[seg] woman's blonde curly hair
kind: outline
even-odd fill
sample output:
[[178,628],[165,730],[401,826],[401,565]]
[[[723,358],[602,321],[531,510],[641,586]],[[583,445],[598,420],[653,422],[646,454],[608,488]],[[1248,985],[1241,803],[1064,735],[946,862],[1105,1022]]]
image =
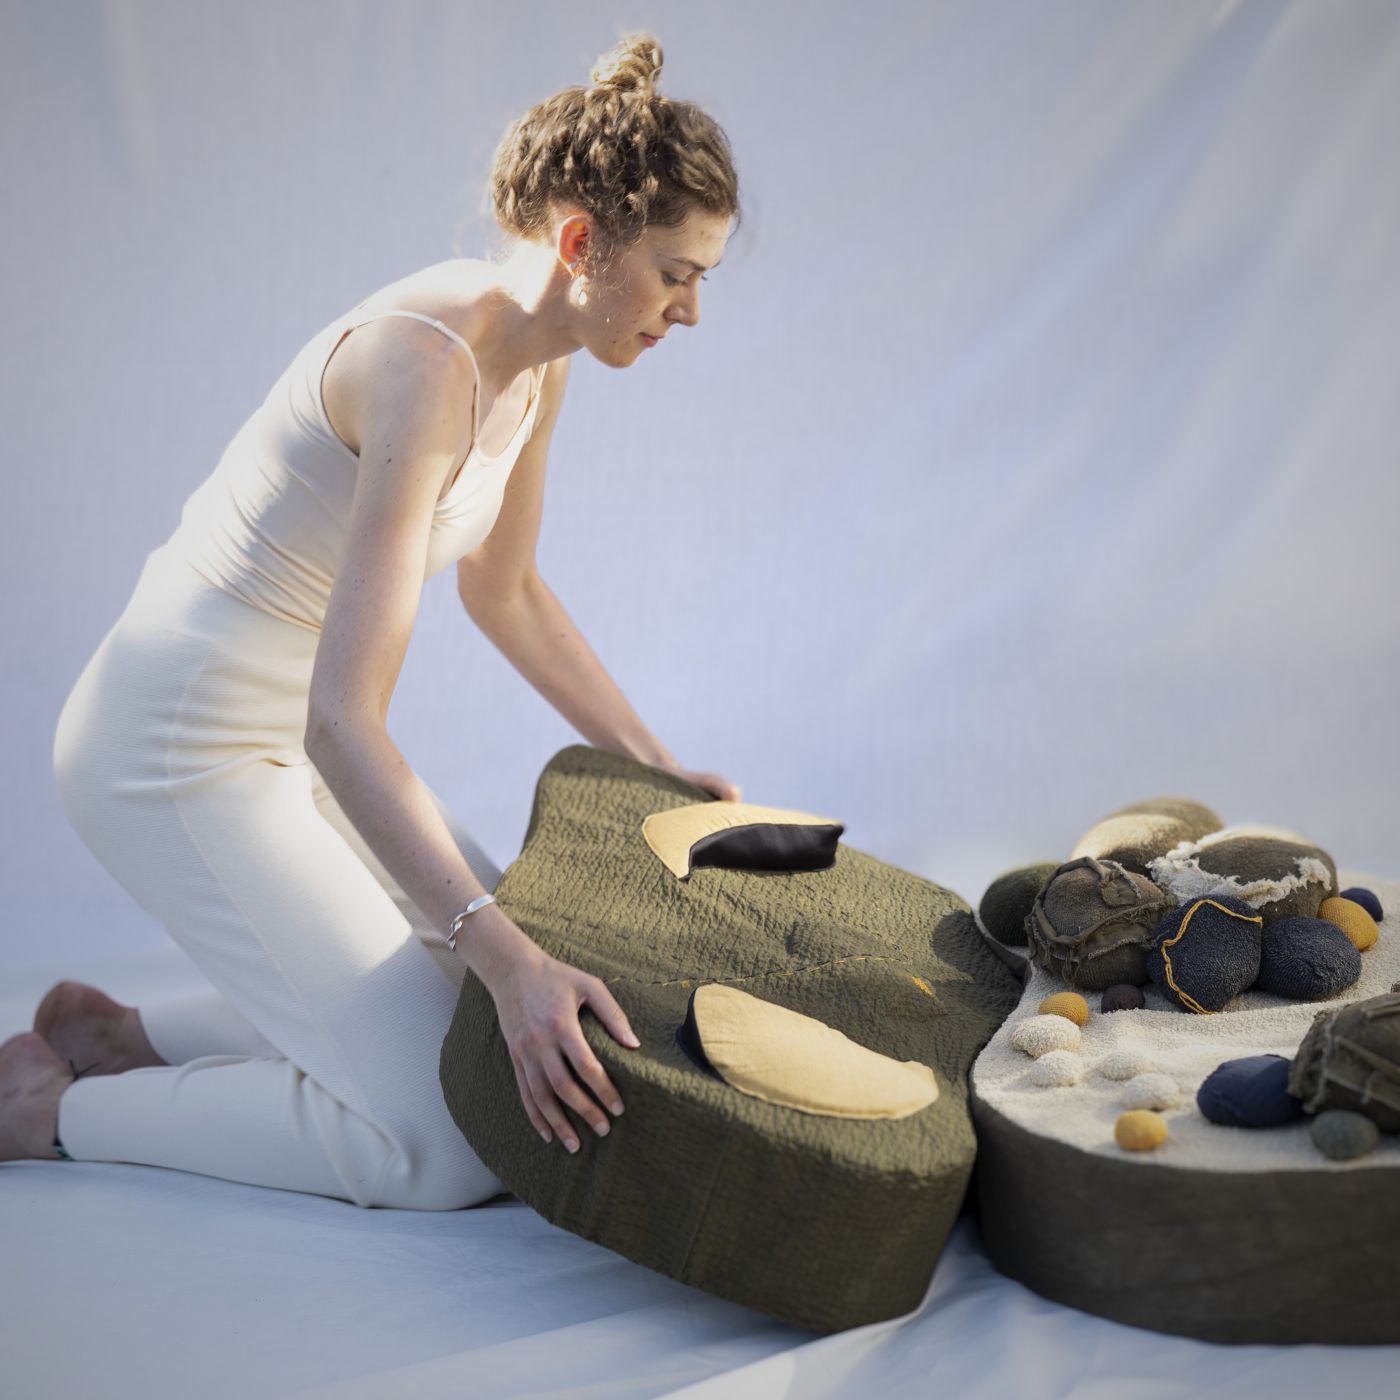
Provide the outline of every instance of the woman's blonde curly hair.
[[489,184],[496,220],[506,232],[524,238],[548,236],[556,203],[579,206],[594,218],[595,234],[589,265],[595,270],[639,239],[647,226],[677,227],[695,208],[740,219],[738,181],[728,140],[720,125],[693,103],[671,99],[655,89],[663,62],[662,48],[652,34],[629,33],[593,66],[590,86],[572,86],[537,104],[510,125],[495,152]]

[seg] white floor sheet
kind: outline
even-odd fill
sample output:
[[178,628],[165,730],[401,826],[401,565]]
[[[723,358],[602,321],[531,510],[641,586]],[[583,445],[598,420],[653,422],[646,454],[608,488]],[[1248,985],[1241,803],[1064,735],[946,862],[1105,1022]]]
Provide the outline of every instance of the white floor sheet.
[[[606,1397],[610,1400],[757,1400],[875,1395],[1035,1400],[1039,1397],[1331,1397],[1386,1394],[1400,1374],[1400,1347],[1221,1347],[1118,1325],[1050,1302],[996,1273],[980,1247],[974,1215],[964,1209],[919,1309],[903,1318],[826,1337],[792,1328],[662,1276],[549,1224],[513,1197],[457,1213],[367,1210],[332,1200],[133,1164],[54,1162],[0,1163],[0,1321],[1,1393],[16,1400],[182,1399],[461,1400],[465,1397]],[[36,1000],[59,977],[79,976],[131,1005],[200,989],[203,979],[174,946],[108,963],[0,967],[0,1040],[28,1028]]]

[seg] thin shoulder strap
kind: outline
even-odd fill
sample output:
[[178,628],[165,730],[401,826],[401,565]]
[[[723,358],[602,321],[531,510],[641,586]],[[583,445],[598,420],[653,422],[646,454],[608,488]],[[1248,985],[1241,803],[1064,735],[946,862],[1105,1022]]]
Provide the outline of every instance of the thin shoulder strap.
[[478,402],[481,377],[475,356],[469,344],[459,335],[440,320],[411,310],[393,309],[367,315],[358,319],[352,319],[347,329],[351,329],[366,322],[386,316],[404,316],[414,318],[432,326],[453,340],[466,352],[472,363],[475,379],[472,402],[472,441],[476,442],[478,434]]

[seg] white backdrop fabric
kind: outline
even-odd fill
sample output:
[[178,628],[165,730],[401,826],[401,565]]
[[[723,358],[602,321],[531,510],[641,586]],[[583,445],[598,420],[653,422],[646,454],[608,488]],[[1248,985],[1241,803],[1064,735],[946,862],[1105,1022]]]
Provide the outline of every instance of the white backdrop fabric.
[[[1400,578],[1399,363],[1400,7],[1391,0],[1005,0],[879,4],[471,4],[306,0],[296,5],[9,0],[0,10],[4,409],[3,704],[11,745],[0,835],[0,1037],[28,1029],[35,1000],[58,976],[80,976],[133,1003],[198,987],[198,973],[66,828],[51,778],[52,731],[67,690],[232,434],[310,333],[387,281],[446,256],[482,256],[496,238],[483,185],[498,136],[527,105],[577,81],[626,28],[649,27],[667,50],[662,89],[711,110],[734,142],[747,219],[702,290],[702,320],[618,374],[579,354],[553,443],[540,568],[648,724],[688,766],[724,772],[754,801],[838,816],[849,844],[952,887],[971,902],[1008,865],[1066,856],[1080,832],[1118,805],[1165,792],[1207,800],[1224,818],[1300,829],[1348,867],[1400,874]],[[132,1165],[12,1162],[1,1166],[0,1353],[17,1394],[616,1395],[1300,1395],[1365,1393],[1394,1373],[1400,1348],[1213,1348],[1106,1323],[1048,1303],[991,1271],[965,1217],[915,1318],[818,1340],[663,1278],[548,1225],[515,1200],[450,1215],[376,1211]],[[575,733],[471,627],[448,572],[430,581],[389,720],[394,740],[503,867],[519,851],[539,770]]]

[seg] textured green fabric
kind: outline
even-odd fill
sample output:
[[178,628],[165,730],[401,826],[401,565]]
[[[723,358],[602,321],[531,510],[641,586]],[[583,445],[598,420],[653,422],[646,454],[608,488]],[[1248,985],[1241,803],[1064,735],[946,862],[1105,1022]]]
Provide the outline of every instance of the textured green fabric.
[[[583,1031],[622,1095],[626,1110],[603,1139],[578,1120],[579,1153],[542,1142],[526,1116],[490,994],[469,971],[441,1052],[440,1075],[446,1101],[465,1138],[507,1187],[551,1222],[660,1272],[800,1327],[829,1332],[899,1315],[919,1304],[965,1196],[975,1152],[966,1081],[971,1062],[1019,999],[1021,984],[978,933],[966,902],[936,884],[839,843],[831,869],[788,873],[702,867],[679,881],[645,844],[640,825],[649,813],[710,798],[703,790],[651,767],[580,744],[559,751],[540,776],[523,849],[495,890],[500,907],[547,952],[605,979],[643,1044],[637,1051],[623,1047],[585,1010]],[[934,1069],[941,1094],[928,1108],[901,1119],[866,1121],[816,1115],[745,1095],[691,1061],[677,1039],[694,986],[718,980],[824,1021],[863,1045],[898,1059],[917,1059]]]

